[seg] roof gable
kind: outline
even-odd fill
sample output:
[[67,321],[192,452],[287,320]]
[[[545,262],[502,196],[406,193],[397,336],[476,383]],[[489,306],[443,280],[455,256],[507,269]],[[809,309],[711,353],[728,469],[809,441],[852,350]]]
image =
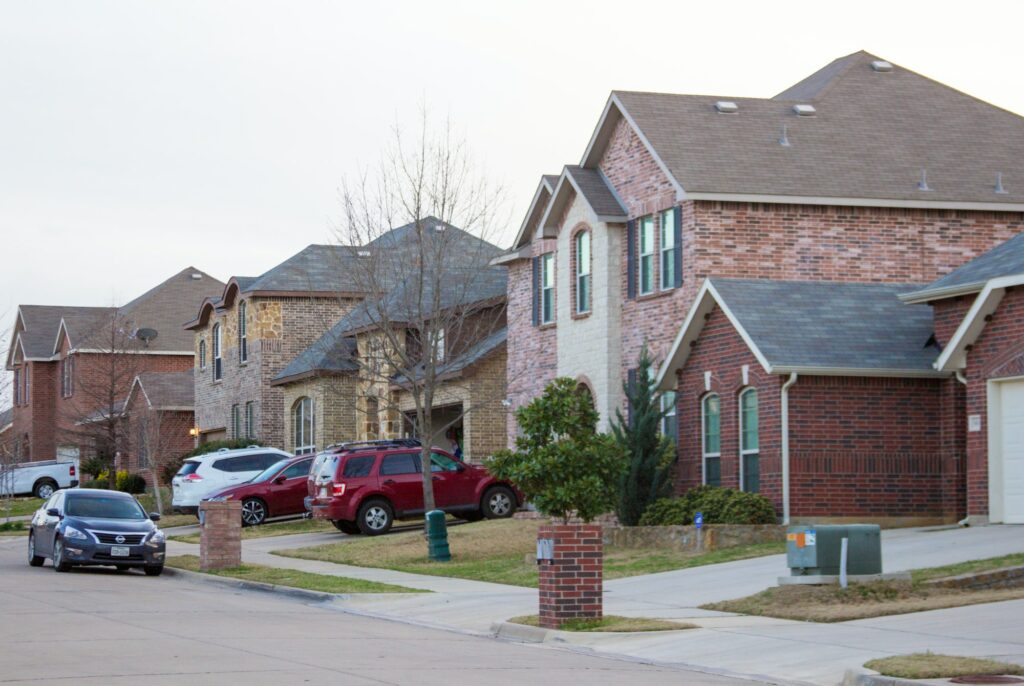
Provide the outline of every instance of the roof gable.
[[600,223],[625,223],[628,219],[628,212],[600,170],[588,169],[573,165],[565,167],[537,230],[543,237],[554,237],[559,229],[558,223],[574,194],[583,199]]
[[1021,233],[961,266],[949,274],[934,281],[922,289],[900,296],[904,301],[916,303],[979,292],[989,280],[997,278],[1024,275],[1024,233]]

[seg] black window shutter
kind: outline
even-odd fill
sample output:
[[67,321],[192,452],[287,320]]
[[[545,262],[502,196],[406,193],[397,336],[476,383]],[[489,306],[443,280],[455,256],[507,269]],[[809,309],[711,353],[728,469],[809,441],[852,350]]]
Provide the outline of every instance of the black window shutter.
[[673,213],[674,217],[674,266],[675,282],[674,286],[678,288],[682,285],[683,278],[682,267],[682,207],[676,206]]
[[630,368],[627,373],[627,421],[631,427],[633,424],[633,417],[632,396],[635,392],[637,381],[637,368]]
[[627,299],[635,299],[637,294],[636,279],[636,224],[634,220],[627,221]]
[[539,326],[539,310],[540,288],[540,257],[534,257],[532,261],[532,286],[531,293],[532,315],[532,326]]

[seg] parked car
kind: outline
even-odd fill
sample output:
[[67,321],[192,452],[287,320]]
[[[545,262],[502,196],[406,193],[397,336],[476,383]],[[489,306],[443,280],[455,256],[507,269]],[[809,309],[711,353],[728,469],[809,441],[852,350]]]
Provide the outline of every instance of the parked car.
[[32,495],[47,500],[57,489],[78,487],[78,460],[62,461],[51,460],[47,461],[24,462],[12,465],[0,474],[0,495]]
[[161,518],[157,513],[148,514],[131,494],[101,489],[58,490],[32,517],[28,537],[28,562],[32,567],[42,566],[47,558],[52,559],[54,570],[67,573],[73,566],[113,566],[121,570],[140,567],[148,576],[159,576],[163,571],[166,541],[164,533],[154,523]]
[[245,483],[281,460],[293,456],[281,450],[256,446],[240,449],[221,449],[216,452],[187,459],[172,480],[172,510],[177,513],[196,514],[200,500],[228,487]]
[[[406,441],[379,441],[375,442],[345,444],[318,456],[307,481],[308,503],[314,517],[329,520],[341,531],[352,534],[380,535],[391,529],[394,520],[424,514],[420,448]],[[522,496],[508,483],[497,480],[484,468],[463,463],[446,451],[434,447],[431,451],[431,468],[436,508],[469,520],[510,517],[522,502]]]
[[268,518],[305,513],[304,499],[307,494],[307,479],[314,457],[308,456],[285,458],[275,463],[246,483],[218,491],[204,499],[212,501],[240,500],[242,504],[242,521],[244,526],[251,526],[263,524]]

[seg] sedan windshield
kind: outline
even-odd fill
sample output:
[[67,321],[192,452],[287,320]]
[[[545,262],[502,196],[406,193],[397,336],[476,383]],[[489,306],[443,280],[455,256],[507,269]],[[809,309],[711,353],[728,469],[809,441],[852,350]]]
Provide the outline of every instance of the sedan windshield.
[[251,483],[261,483],[269,480],[288,464],[292,458],[286,458],[272,465],[254,477],[251,481]]
[[72,517],[135,520],[146,520],[147,516],[143,509],[134,499],[121,497],[77,497],[68,495],[65,515]]

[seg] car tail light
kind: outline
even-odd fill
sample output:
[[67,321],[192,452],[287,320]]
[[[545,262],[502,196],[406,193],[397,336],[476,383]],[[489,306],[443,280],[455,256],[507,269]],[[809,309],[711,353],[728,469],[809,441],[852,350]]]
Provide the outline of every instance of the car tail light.
[[183,481],[194,482],[198,482],[204,480],[201,476],[195,473],[191,473],[183,477]]
[[345,491],[345,483],[333,483],[333,496],[340,496],[344,495]]
[[69,476],[74,477],[76,474],[76,469],[74,465],[72,463],[69,468]]

